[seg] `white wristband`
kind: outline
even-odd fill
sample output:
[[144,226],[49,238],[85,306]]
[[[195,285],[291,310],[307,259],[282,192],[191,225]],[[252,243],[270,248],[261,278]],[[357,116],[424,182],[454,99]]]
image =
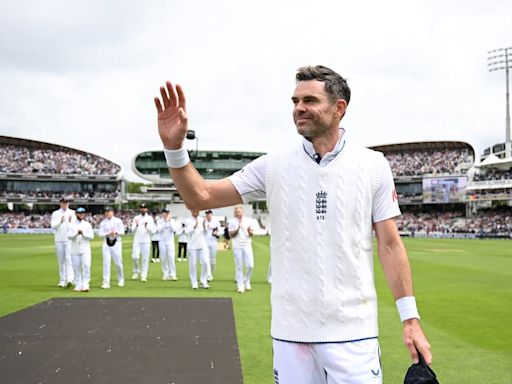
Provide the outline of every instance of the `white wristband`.
[[183,147],[177,150],[171,150],[164,148],[164,153],[168,167],[173,168],[181,168],[187,165],[190,161],[189,155],[187,150]]
[[420,319],[419,313],[416,305],[416,301],[414,296],[407,296],[401,298],[396,301],[396,306],[398,310],[401,322],[413,318]]

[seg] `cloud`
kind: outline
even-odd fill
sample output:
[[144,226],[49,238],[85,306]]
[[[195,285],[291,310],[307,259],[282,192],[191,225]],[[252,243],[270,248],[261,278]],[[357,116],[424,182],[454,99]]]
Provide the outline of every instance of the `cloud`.
[[0,16],[0,133],[47,141],[91,151],[120,163],[129,171],[131,158],[137,152],[161,146],[157,133],[153,98],[166,79],[181,83],[186,91],[191,128],[197,132],[202,148],[272,150],[297,138],[291,117],[290,97],[293,91],[295,69],[306,64],[325,64],[347,77],[354,95],[343,123],[354,140],[366,145],[438,139],[466,140],[480,149],[504,140],[504,81],[502,73],[487,73],[486,50],[510,45],[512,4],[469,1],[462,5],[458,2],[363,1],[359,2],[321,0],[314,3],[305,0],[274,2],[267,0],[250,3],[230,0],[185,2],[157,1],[38,1],[6,3]]

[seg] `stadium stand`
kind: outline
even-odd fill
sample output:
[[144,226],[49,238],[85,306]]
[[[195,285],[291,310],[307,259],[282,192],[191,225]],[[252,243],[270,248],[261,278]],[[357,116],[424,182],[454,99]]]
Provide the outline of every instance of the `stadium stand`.
[[120,171],[120,166],[98,156],[69,149],[40,148],[22,147],[16,145],[4,144],[0,143],[0,173],[42,174],[73,175],[103,175],[116,176]]
[[53,144],[30,140],[5,136],[0,136],[0,203],[9,204],[32,204],[45,205],[58,203],[60,197],[65,196],[83,205],[95,205],[99,207],[106,204],[115,204],[121,202],[124,182],[122,178],[120,166],[104,158],[90,153]]
[[509,170],[504,169],[490,168],[492,169],[487,169],[479,172],[474,175],[473,181],[482,181],[503,180],[512,180],[512,169],[507,169]]
[[[404,236],[457,237],[461,235],[472,237],[512,237],[512,168],[475,165],[475,151],[470,144],[457,141],[441,141],[392,144],[371,148],[383,152],[391,165],[402,214],[397,220],[398,228]],[[125,194],[119,166],[99,156],[57,145],[0,136],[0,204],[14,204],[14,211],[1,207],[0,225],[4,225],[10,229],[44,229],[49,227],[50,212],[57,207],[59,198],[64,195],[72,199],[72,207],[79,205],[88,205],[92,213],[88,218],[96,229],[103,217],[102,208],[106,205],[117,205],[116,215],[122,219],[127,228],[138,211],[122,209],[122,203],[141,199],[159,204],[180,203],[181,199],[170,179],[161,151],[142,152],[134,156],[132,165],[136,174],[156,184],[136,194]],[[245,164],[263,153],[223,151],[199,151],[194,157],[194,162],[203,176],[212,179],[224,177],[238,170]],[[38,204],[38,209],[32,212],[26,210],[26,204]],[[450,187],[450,193],[441,198],[446,186]],[[257,205],[256,211],[264,216],[266,212]],[[255,223],[262,219],[258,216],[254,216]],[[267,233],[263,226],[260,233]]]
[[420,142],[416,143],[408,143],[378,146],[371,148],[383,153],[389,162],[395,178],[402,177],[420,177],[428,175],[435,175],[439,176],[446,175],[460,174],[464,173],[473,166],[475,157],[474,150],[469,144],[461,142]]
[[459,211],[436,212],[424,213],[414,213],[406,212],[397,218],[397,224],[399,231],[403,234],[417,236],[440,236],[448,234],[473,234],[481,236],[509,236],[512,232],[512,208],[503,208],[501,209],[495,209],[483,210],[470,217],[466,217],[464,213]]

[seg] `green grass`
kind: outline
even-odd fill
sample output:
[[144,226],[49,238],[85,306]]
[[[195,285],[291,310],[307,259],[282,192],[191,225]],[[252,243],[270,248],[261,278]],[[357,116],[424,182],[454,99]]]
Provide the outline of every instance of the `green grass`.
[[[434,367],[442,383],[512,383],[512,339],[512,241],[472,240],[405,239],[413,270],[416,294],[424,328],[432,345],[434,357]],[[269,336],[270,320],[269,286],[266,282],[268,263],[268,238],[255,238],[254,245],[256,265],[253,280],[253,290],[243,295],[235,293],[233,261],[231,251],[219,252],[216,277],[209,290],[192,291],[189,284],[186,263],[177,263],[179,282],[161,281],[160,264],[150,264],[149,282],[145,284],[127,279],[125,288],[117,288],[114,281],[111,290],[101,290],[101,252],[99,239],[93,242],[92,292],[76,294],[69,289],[58,289],[57,263],[51,235],[0,235],[0,315],[8,314],[53,297],[232,297],[245,384],[269,384],[273,382],[271,340]],[[392,297],[386,285],[378,262],[376,262],[376,282],[379,295],[380,337],[385,383],[400,383],[410,362],[401,338],[401,328]],[[124,240],[124,262],[127,278],[131,273],[131,237]]]

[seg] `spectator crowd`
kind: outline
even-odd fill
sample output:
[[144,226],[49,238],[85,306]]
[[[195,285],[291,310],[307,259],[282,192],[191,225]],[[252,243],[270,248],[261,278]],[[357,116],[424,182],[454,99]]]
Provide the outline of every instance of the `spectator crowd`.
[[435,149],[431,150],[420,150],[398,151],[383,153],[389,162],[393,172],[394,177],[433,175],[444,175],[457,173],[461,172],[462,166],[473,165],[469,153],[467,149]]
[[0,191],[0,198],[17,198],[52,199],[61,198],[64,194],[70,199],[114,199],[119,196],[119,192],[75,192],[65,193],[61,192],[33,191],[30,192],[26,191],[21,192],[5,191]]
[[473,181],[484,181],[505,180],[512,180],[512,169],[505,170],[494,168],[487,169],[483,170],[473,176]]
[[433,212],[427,213],[414,213],[406,212],[397,218],[397,226],[400,232],[410,232],[411,234],[422,233],[428,236],[437,233],[447,234],[448,233],[468,233],[480,235],[512,235],[512,209],[499,209],[494,210],[485,210],[479,211],[473,216],[467,217],[460,211]]
[[0,145],[0,173],[21,173],[54,174],[69,175],[73,174],[80,175],[117,175],[121,169],[118,165],[100,157],[90,154],[77,152],[70,150],[36,149],[26,147],[11,145]]
[[[421,213],[415,213],[405,212],[397,218],[397,225],[400,232],[423,233],[427,235],[435,233],[467,233],[493,235],[512,234],[512,209],[501,209],[499,210],[485,210],[479,211],[476,215],[466,218],[463,212],[456,211]],[[51,213],[7,212],[0,213],[2,225],[7,223],[9,228],[50,228],[50,223]],[[115,213],[122,220],[126,228],[129,228],[131,222],[137,213],[135,210],[122,210]],[[91,223],[94,228],[98,228],[100,223],[103,218],[103,213],[88,215],[87,220]]]

